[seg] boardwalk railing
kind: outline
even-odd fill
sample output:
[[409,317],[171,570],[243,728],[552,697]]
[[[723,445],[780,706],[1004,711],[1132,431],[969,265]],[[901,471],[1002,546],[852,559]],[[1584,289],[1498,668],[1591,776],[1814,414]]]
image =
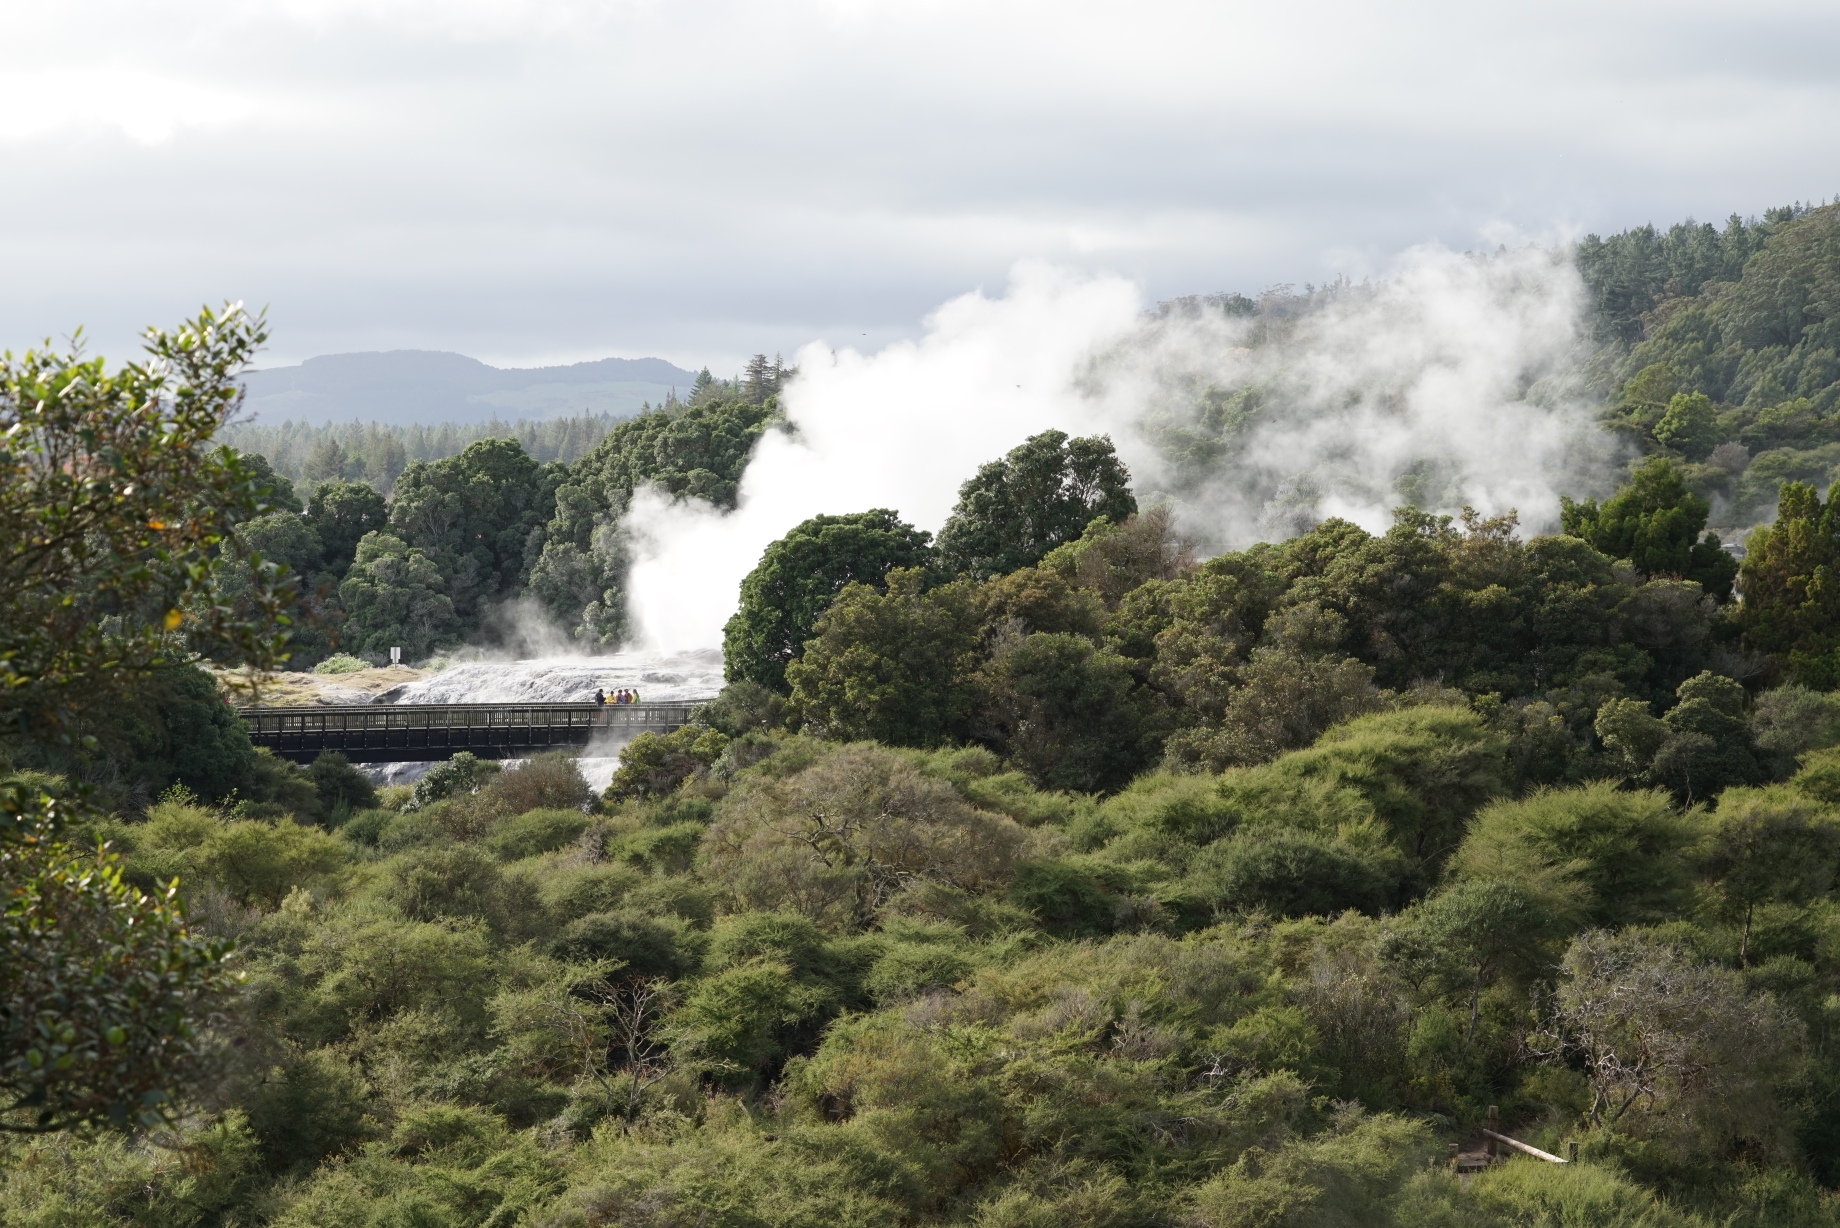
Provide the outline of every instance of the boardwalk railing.
[[251,707],[238,710],[253,743],[292,761],[310,762],[324,751],[338,751],[354,762],[439,760],[465,750],[483,758],[515,758],[552,750],[585,747],[599,737],[618,743],[643,730],[666,732],[686,724],[696,704],[597,705],[590,703],[540,704],[345,705],[300,707]]
[[1487,1141],[1482,1151],[1464,1151],[1459,1143],[1449,1143],[1449,1160],[1462,1185],[1467,1188],[1471,1174],[1486,1169],[1504,1158],[1499,1152],[1500,1145],[1554,1164],[1573,1164],[1577,1162],[1579,1145],[1576,1140],[1567,1141],[1568,1158],[1563,1158],[1515,1139],[1494,1129],[1499,1123],[1498,1106],[1490,1105],[1487,1109],[1488,1126],[1480,1131]]

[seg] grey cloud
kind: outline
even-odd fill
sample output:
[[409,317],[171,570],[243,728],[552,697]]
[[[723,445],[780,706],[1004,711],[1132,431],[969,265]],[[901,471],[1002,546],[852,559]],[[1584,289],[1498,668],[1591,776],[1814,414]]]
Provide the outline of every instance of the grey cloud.
[[139,143],[101,121],[0,138],[0,150],[35,186],[0,199],[0,248],[10,272],[0,331],[11,346],[84,322],[107,352],[125,352],[136,329],[226,295],[272,306],[277,362],[328,352],[416,346],[519,362],[658,353],[690,368],[826,337],[860,343],[916,332],[926,311],[966,288],[1000,285],[1014,259],[1038,257],[1134,278],[1151,298],[1356,274],[1421,241],[1471,248],[1497,223],[1537,236],[1742,212],[1833,191],[1835,73],[1811,49],[1832,44],[1837,17],[1819,6],[1754,6],[1736,26],[1726,6],[1557,5],[1496,11],[1467,6],[1069,5],[584,4],[109,5],[79,0],[42,15],[0,58],[0,74],[134,65],[235,101],[225,121],[190,113],[167,140]]

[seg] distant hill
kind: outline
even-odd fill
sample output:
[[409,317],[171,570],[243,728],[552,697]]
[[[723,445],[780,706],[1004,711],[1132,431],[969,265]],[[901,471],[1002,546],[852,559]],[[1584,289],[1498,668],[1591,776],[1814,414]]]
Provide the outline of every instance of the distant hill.
[[319,356],[294,366],[252,371],[245,378],[246,408],[265,424],[285,420],[319,422],[356,420],[401,425],[438,422],[468,423],[547,418],[588,412],[630,415],[645,401],[660,402],[674,386],[681,396],[687,394],[695,375],[658,358],[611,358],[562,366],[499,369],[457,353],[400,350]]

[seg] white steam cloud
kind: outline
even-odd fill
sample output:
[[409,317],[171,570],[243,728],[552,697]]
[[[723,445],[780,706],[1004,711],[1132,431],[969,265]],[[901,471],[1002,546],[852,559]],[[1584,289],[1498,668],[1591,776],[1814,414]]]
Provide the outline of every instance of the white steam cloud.
[[1141,502],[1172,501],[1183,529],[1214,550],[1288,536],[1327,516],[1344,516],[1375,532],[1389,525],[1393,507],[1408,501],[1430,510],[1519,511],[1530,530],[1555,524],[1559,494],[1604,489],[1615,449],[1572,384],[1582,355],[1583,287],[1569,261],[1535,249],[1480,259],[1428,248],[1408,253],[1387,282],[1304,298],[1268,295],[1258,316],[1235,317],[1206,306],[1146,316],[1136,287],[1118,278],[1085,278],[1042,265],[1019,265],[1003,297],[966,294],[928,318],[924,338],[867,355],[814,344],[798,354],[799,375],[781,396],[792,431],[765,436],[743,479],[735,512],[641,491],[626,522],[634,554],[628,594],[637,633],[655,651],[680,651],[717,645],[743,579],[769,543],[809,516],[890,507],[921,528],[937,531],[975,468],[1044,429],[1110,434],[1133,473]]
[[641,640],[656,649],[677,650],[720,644],[722,626],[736,608],[740,582],[771,542],[808,517],[890,507],[917,526],[936,532],[950,512],[961,484],[982,464],[1044,429],[1057,428],[1077,434],[1110,428],[1102,406],[1079,394],[1074,381],[1098,348],[1119,344],[1140,326],[1141,300],[1135,287],[1120,278],[1083,279],[1041,264],[1017,268],[1007,294],[997,300],[976,292],[951,301],[929,317],[923,340],[893,345],[871,356],[814,343],[797,354],[800,373],[781,397],[794,433],[766,435],[741,481],[737,510],[725,515],[703,504],[641,491],[624,521],[634,543],[629,605]]
[[1105,419],[1138,431],[1134,458],[1141,503],[1170,496],[1186,528],[1215,550],[1290,536],[1331,515],[1347,518],[1376,533],[1391,524],[1393,509],[1409,501],[1428,511],[1455,512],[1467,505],[1488,516],[1518,511],[1528,530],[1556,529],[1559,495],[1604,489],[1616,443],[1595,424],[1593,404],[1577,385],[1584,358],[1584,286],[1568,258],[1531,248],[1483,259],[1426,248],[1407,253],[1395,275],[1376,287],[1340,285],[1311,297],[1269,295],[1253,320],[1186,310],[1167,313],[1095,363],[1090,387],[1106,406]]

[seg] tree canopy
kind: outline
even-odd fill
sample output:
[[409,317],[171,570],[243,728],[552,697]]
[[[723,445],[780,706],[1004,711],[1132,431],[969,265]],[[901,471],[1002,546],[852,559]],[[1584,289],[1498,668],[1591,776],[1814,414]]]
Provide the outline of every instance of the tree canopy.
[[823,515],[804,521],[766,549],[758,566],[742,581],[739,609],[726,626],[723,649],[725,672],[730,680],[747,679],[775,690],[785,690],[785,667],[800,654],[819,617],[848,583],[860,583],[879,588],[892,568],[925,568],[931,560],[930,535],[902,522],[891,509],[875,509],[851,515]]
[[1677,459],[1686,486],[1712,503],[1714,523],[1742,528],[1768,516],[1786,482],[1824,483],[1840,457],[1840,369],[1831,360],[1835,344],[1831,289],[1840,268],[1835,238],[1840,206],[1771,209],[1760,222],[1732,218],[1724,230],[1689,223],[1661,233],[1648,226],[1606,239],[1587,238],[1578,248],[1579,266],[1597,302],[1597,333],[1609,343],[1598,359],[1612,387],[1605,421],[1643,447]]
[[513,440],[489,439],[471,444],[457,456],[431,463],[414,462],[399,476],[389,507],[389,531],[435,563],[457,618],[474,621],[482,607],[519,595],[528,577],[527,544],[553,516],[557,473],[545,470]]
[[[1663,457],[1653,457],[1634,472],[1630,482],[1600,506],[1592,498],[1579,503],[1562,499],[1562,520],[1566,532],[1589,542],[1595,549],[1614,559],[1628,559],[1644,576],[1671,576],[1696,582],[1717,601],[1728,598],[1739,564],[1724,550],[1716,534],[1700,535],[1706,524],[1710,504],[1688,490],[1675,466]],[[1672,415],[1683,397],[1676,396]]]
[[1833,580],[1840,562],[1840,525],[1832,497],[1824,504],[1812,485],[1791,482],[1784,486],[1776,522],[1753,530],[1740,573],[1745,598],[1738,615],[1746,645],[1784,660],[1790,676],[1824,690],[1840,685],[1840,593]]
[[[0,750],[6,768],[43,752],[80,766],[99,745],[93,717],[133,704],[146,686],[185,680],[193,651],[210,651],[263,668],[281,659],[275,567],[250,554],[249,581],[234,604],[218,601],[212,573],[236,557],[235,525],[267,511],[274,484],[211,439],[242,399],[235,379],[266,336],[261,319],[229,307],[201,313],[172,332],[149,330],[146,362],[109,372],[103,360],[47,349],[0,357],[0,506],[7,529],[0,609]],[[0,924],[0,1129],[36,1131],[87,1125],[147,1126],[168,1119],[208,1048],[203,1018],[228,988],[227,943],[189,928],[174,887],[148,892],[125,881],[118,861],[74,828],[94,818],[93,791],[53,778],[16,775],[0,781]],[[212,753],[234,729],[213,694],[202,721],[168,742],[194,776],[225,774],[224,756]]]
[[938,537],[939,556],[945,571],[983,580],[1034,564],[1056,547],[1077,539],[1093,519],[1100,517],[1116,522],[1138,511],[1126,468],[1116,457],[1108,437],[1073,438],[1052,429],[1032,437],[1000,459],[985,464],[960,488],[959,500]]

